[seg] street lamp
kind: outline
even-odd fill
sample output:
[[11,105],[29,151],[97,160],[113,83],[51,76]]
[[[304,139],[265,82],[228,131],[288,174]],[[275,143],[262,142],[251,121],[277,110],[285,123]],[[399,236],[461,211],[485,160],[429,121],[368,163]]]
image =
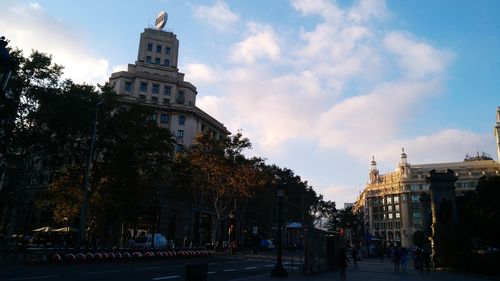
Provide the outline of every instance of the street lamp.
[[85,233],[86,224],[86,220],[88,205],[88,190],[92,159],[93,159],[94,150],[96,135],[96,129],[99,107],[104,103],[101,101],[96,104],[96,108],[93,122],[92,126],[91,141],[89,150],[89,154],[87,159],[85,175],[84,174],[83,192],[82,196],[83,200],[80,212],[80,219],[79,230],[77,240],[77,246],[80,247],[82,243],[86,236]]
[[[12,72],[13,66],[10,55],[9,51],[6,47],[10,40],[6,40],[4,36],[1,36],[0,39],[0,111],[5,112],[10,111],[4,107],[7,103],[8,105],[7,99],[12,98],[7,92],[7,84],[10,78]],[[7,149],[8,143],[4,143],[0,148],[0,191],[3,187],[6,176],[7,163],[5,159],[6,159]],[[12,125],[14,121],[12,115],[5,119],[0,121],[0,123],[4,123],[1,125],[11,122]],[[1,133],[9,135],[9,132],[4,131]],[[6,220],[6,216],[2,219]],[[10,240],[10,234],[8,238]],[[6,115],[2,114],[4,117]],[[7,127],[12,127],[8,125]],[[5,130],[5,127],[2,129]]]
[[275,267],[271,273],[271,277],[288,277],[288,273],[284,268],[282,264],[282,214],[283,200],[285,196],[285,186],[279,182],[276,186],[276,191],[278,210],[278,216],[277,239],[277,262]]

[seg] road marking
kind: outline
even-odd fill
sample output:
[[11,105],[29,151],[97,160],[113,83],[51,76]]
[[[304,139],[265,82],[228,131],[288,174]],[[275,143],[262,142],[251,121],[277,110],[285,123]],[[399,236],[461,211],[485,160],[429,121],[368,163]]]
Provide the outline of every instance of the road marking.
[[181,276],[174,275],[172,276],[168,276],[162,277],[152,278],[152,280],[160,280],[171,279],[178,278]]
[[225,269],[224,272],[232,272],[236,271],[236,269]]
[[16,278],[8,279],[12,281],[27,280],[43,279],[56,278],[62,276],[60,275],[46,275],[44,276],[38,276],[28,277],[20,278]]
[[112,273],[116,273],[120,271],[117,270],[110,270],[106,271],[101,271],[87,272],[84,273],[88,274],[101,274]]
[[269,274],[261,274],[263,275],[259,275],[247,277],[235,279],[231,279],[230,281],[235,281],[252,280],[256,280],[256,278],[259,278],[269,276]]
[[206,273],[208,274],[213,274],[217,273],[213,271],[209,271],[209,272]]
[[273,264],[269,264],[271,265],[265,265],[265,267],[272,267],[276,265]]
[[249,267],[243,268],[247,270],[251,269],[255,269],[258,267],[253,266]]
[[158,270],[163,268],[161,267],[144,267],[140,268],[136,268],[136,270]]

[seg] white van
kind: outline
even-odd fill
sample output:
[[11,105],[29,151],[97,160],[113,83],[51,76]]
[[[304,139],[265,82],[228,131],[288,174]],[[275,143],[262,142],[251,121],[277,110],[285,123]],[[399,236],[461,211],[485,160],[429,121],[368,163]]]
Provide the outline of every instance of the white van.
[[[151,248],[151,239],[152,235],[150,234],[146,234],[148,235],[137,237],[134,241],[133,246],[137,248]],[[153,248],[155,249],[166,248],[168,245],[168,241],[165,236],[159,233],[155,233],[154,238],[154,243]]]

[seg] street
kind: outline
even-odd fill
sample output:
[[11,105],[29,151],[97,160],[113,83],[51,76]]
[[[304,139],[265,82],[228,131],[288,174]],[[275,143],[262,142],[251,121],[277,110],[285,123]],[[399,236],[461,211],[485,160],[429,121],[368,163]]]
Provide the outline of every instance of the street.
[[[208,263],[208,281],[264,281],[277,280],[269,275],[275,264],[275,256],[271,253],[259,255],[248,254],[229,256],[217,256],[205,258],[186,258],[160,261],[138,261],[98,264],[48,265],[31,267],[19,265],[0,265],[0,281],[44,280],[49,281],[74,280],[120,280],[149,281],[166,280],[181,281],[185,280],[185,270],[187,264]],[[358,263],[357,269],[353,267],[352,263],[348,266],[346,280],[357,281],[395,281],[399,280],[412,281],[465,281],[500,280],[498,278],[482,276],[447,270],[432,270],[428,272],[413,269],[410,263],[407,272],[395,272],[393,264],[387,260],[371,259],[364,259]],[[294,281],[317,280],[315,281],[340,280],[338,271],[331,271],[309,276],[302,275],[298,266],[299,260],[296,255],[293,261],[294,265],[292,270],[292,259],[288,255],[283,258],[285,268],[289,274],[288,280]]]
[[[29,280],[82,280],[143,280],[147,281],[156,280],[184,280],[186,264],[208,263],[208,280],[237,280],[241,278],[264,276],[268,276],[275,263],[275,259],[271,256],[267,256],[250,258],[246,258],[239,256],[216,256],[207,258],[198,258],[157,261],[125,262],[116,263],[94,264],[54,265],[47,265],[30,267],[21,265],[3,266],[0,270],[0,280],[14,281]],[[291,269],[290,264],[284,264],[290,271]],[[295,270],[299,269],[295,265]]]

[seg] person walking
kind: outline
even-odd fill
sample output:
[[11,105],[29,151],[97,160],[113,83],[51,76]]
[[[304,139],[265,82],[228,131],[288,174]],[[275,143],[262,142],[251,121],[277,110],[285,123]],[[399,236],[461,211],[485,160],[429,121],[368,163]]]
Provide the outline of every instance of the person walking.
[[406,272],[407,268],[408,252],[406,248],[404,247],[402,247],[398,250],[400,250],[400,254],[401,270],[402,272]]
[[346,278],[346,268],[348,264],[348,258],[346,253],[344,249],[341,249],[338,255],[338,259],[340,268],[341,268],[340,275],[340,279],[343,280]]
[[355,246],[352,250],[352,255],[353,263],[355,268],[357,267],[357,263],[358,251],[356,247]]
[[393,263],[394,263],[395,268],[395,272],[399,272],[400,268],[400,261],[401,263],[400,255],[401,251],[400,247],[394,247],[393,253],[391,254]]
[[431,261],[430,252],[426,249],[424,249],[423,254],[423,262],[428,273],[430,270],[430,265]]

